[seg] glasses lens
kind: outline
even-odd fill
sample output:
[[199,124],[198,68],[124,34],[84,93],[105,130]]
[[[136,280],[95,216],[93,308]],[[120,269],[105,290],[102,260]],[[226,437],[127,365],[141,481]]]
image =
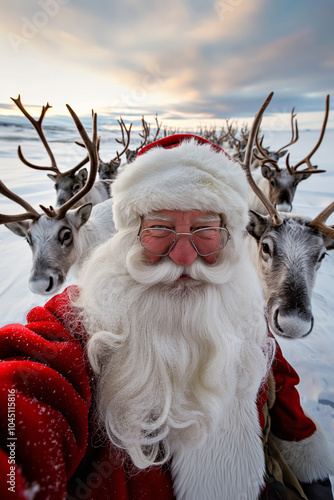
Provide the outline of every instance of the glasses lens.
[[227,228],[221,228],[214,227],[210,228],[206,228],[197,230],[192,233],[191,239],[197,250],[199,255],[206,256],[217,252],[221,250],[225,247],[227,243],[229,238],[229,234]]
[[172,230],[164,228],[150,228],[144,229],[141,233],[140,240],[143,248],[150,253],[160,256],[164,256],[168,254],[176,238],[176,233]]

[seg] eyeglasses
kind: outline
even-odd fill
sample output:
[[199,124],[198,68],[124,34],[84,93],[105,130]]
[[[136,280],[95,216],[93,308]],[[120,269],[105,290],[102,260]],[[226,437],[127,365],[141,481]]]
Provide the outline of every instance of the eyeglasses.
[[211,227],[198,229],[190,233],[176,233],[173,229],[153,227],[142,230],[137,237],[144,249],[148,252],[154,255],[163,257],[169,254],[178,240],[178,235],[189,235],[191,244],[199,255],[205,257],[218,252],[224,248],[230,238],[229,232],[226,228],[220,227]]

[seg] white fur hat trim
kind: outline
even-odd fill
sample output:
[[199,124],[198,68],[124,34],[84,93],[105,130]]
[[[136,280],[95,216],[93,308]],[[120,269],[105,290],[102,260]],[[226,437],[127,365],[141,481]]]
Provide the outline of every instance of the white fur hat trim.
[[248,186],[245,174],[239,164],[230,158],[223,152],[218,152],[209,144],[200,144],[193,139],[184,141],[179,145],[170,149],[155,147],[137,158],[133,163],[127,164],[112,185],[113,207],[116,230],[125,229],[135,223],[140,223],[140,217],[150,212],[160,210],[179,210],[183,211],[196,210],[207,211],[222,214],[227,227],[231,229],[244,229],[248,221]]

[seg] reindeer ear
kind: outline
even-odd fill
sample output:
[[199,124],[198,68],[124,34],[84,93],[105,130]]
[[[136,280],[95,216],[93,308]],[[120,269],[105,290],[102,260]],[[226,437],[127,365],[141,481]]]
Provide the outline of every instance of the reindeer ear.
[[21,237],[26,237],[28,230],[30,226],[30,223],[26,221],[21,221],[19,222],[14,222],[6,223],[5,226],[15,234]]
[[82,182],[86,182],[88,176],[88,172],[86,168],[81,169],[78,173],[77,176]]
[[275,172],[275,168],[267,164],[263,164],[261,167],[262,176],[268,179],[269,180],[274,176]]
[[76,229],[78,229],[85,224],[88,220],[90,216],[92,209],[93,205],[92,203],[88,203],[86,204],[81,206],[75,209],[68,212],[67,213],[67,217],[69,217],[71,221],[74,225]]
[[288,151],[286,148],[285,150],[283,150],[278,153],[278,157],[280,158],[284,156]]
[[262,215],[252,210],[249,210],[249,222],[246,229],[248,233],[256,239],[258,240],[264,233],[266,229],[270,224],[269,216]]
[[[301,181],[308,179],[310,177],[311,173],[306,173],[302,174],[298,174],[298,171],[297,172],[298,175],[295,175],[296,178],[297,176],[298,182],[299,183]],[[317,168],[317,166],[314,166],[314,168]]]
[[55,182],[57,181],[57,176],[53,174],[47,174],[48,177]]

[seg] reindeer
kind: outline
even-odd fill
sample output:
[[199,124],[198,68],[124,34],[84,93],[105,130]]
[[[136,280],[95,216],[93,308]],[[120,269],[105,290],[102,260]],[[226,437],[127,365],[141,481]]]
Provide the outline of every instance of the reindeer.
[[225,131],[224,127],[222,127],[220,132],[216,140],[216,142],[214,143],[223,148],[224,146],[224,142],[228,139],[229,135],[229,131],[225,132]]
[[[245,163],[241,164],[246,172],[249,184],[268,211],[268,215],[263,215],[251,210],[249,223],[247,229],[248,233],[247,242],[261,281],[267,306],[267,315],[269,324],[274,333],[282,337],[291,339],[302,338],[310,334],[313,328],[314,322],[311,305],[311,296],[317,272],[327,251],[334,249],[334,228],[327,226],[325,222],[330,214],[334,212],[334,201],[313,220],[308,217],[279,212],[262,191],[253,179],[250,166],[251,162],[251,143],[247,148]],[[253,126],[259,126],[262,116],[271,99],[273,94],[270,94],[258,113]]]
[[159,123],[158,119],[158,115],[156,113],[155,118],[156,126],[156,130],[154,135],[152,139],[148,139],[148,143],[151,143],[157,141],[159,138],[160,133],[162,124],[162,122]]
[[[100,180],[109,180],[113,181],[116,177],[119,168],[121,164],[121,157],[125,152],[126,156],[129,154],[130,135],[131,133],[132,123],[130,124],[129,129],[127,129],[124,122],[120,116],[120,120],[118,120],[121,130],[122,136],[121,140],[116,139],[116,141],[124,146],[123,151],[122,149],[121,153],[116,152],[116,156],[108,162],[104,162],[99,156],[99,165],[98,170]],[[125,130],[125,135],[123,134]],[[124,138],[126,134],[126,139]]]
[[268,146],[266,149],[263,145],[264,134],[259,142],[258,135],[255,140],[256,147],[254,147],[253,153],[253,160],[251,166],[252,170],[256,170],[257,168],[262,166],[263,160],[263,156],[260,156],[260,152],[264,150],[265,152],[265,157],[268,158],[276,163],[284,156],[286,155],[288,151],[287,147],[298,141],[299,135],[297,120],[294,121],[296,115],[293,107],[291,114],[291,121],[292,137],[290,143],[282,147],[275,151],[270,151]]
[[[260,142],[262,150],[263,149],[265,149],[267,157],[277,163],[280,159],[281,158],[287,154],[288,150],[284,148],[291,144],[286,145],[275,151],[270,151],[269,147],[265,148],[263,148],[263,141],[264,137],[263,135]],[[254,155],[251,167],[254,172],[258,167],[261,167],[262,163],[262,158],[258,156],[260,155],[258,147],[254,147]],[[296,129],[297,133],[298,134],[298,130],[297,121],[296,123]],[[297,134],[297,137],[294,141],[295,143],[298,139],[298,135]],[[242,153],[244,153],[244,149]]]
[[[247,229],[250,236],[249,246],[262,283],[267,307],[268,320],[273,331],[280,336],[287,338],[302,338],[311,333],[314,323],[311,304],[311,296],[314,286],[317,272],[328,251],[334,249],[334,229],[331,237],[324,234],[320,229],[316,229],[313,221],[309,217],[289,214],[281,212],[282,225],[274,225],[270,217],[250,210],[250,221]],[[330,209],[334,212],[334,202]]]
[[240,133],[240,139],[236,138],[236,134],[238,130],[237,127],[233,127],[233,121],[230,126],[227,119],[228,134],[227,134],[230,138],[229,144],[228,153],[231,157],[242,162],[244,159],[245,153],[250,131],[248,129],[247,123],[242,127]]
[[[302,180],[306,180],[311,174],[322,173],[326,171],[320,170],[311,164],[311,158],[320,146],[325,132],[329,111],[329,94],[326,99],[326,107],[324,120],[319,140],[312,150],[307,156],[292,167],[289,165],[289,153],[286,158],[286,169],[281,169],[278,165],[278,158],[275,160],[273,155],[266,149],[262,146],[263,136],[261,142],[256,137],[256,146],[259,153],[255,156],[260,162],[262,175],[256,177],[256,181],[260,188],[279,211],[290,212],[292,209],[292,202],[298,185]],[[278,156],[284,151],[281,151],[294,143],[299,139],[297,121],[294,128],[294,108],[291,114],[291,122],[292,134],[291,141],[276,152]],[[249,203],[250,207],[259,212],[265,214],[265,209],[259,198],[250,190]],[[307,164],[307,169],[301,170],[296,170],[303,164]]]
[[[54,172],[46,175],[55,183],[55,187],[57,194],[56,206],[61,206],[81,190],[84,185],[87,181],[88,176],[88,172],[86,168],[82,168],[89,160],[88,156],[71,169],[64,172],[60,172],[53,154],[44,134],[42,126],[44,117],[48,109],[52,107],[48,103],[42,107],[41,113],[39,119],[35,120],[26,110],[22,104],[20,94],[17,99],[11,98],[21,111],[28,119],[35,129],[50,159],[51,166],[41,166],[33,164],[26,159],[22,152],[21,146],[18,147],[18,155],[21,161],[30,168]],[[79,200],[81,204],[90,202],[94,205],[110,198],[110,182],[106,181],[99,181],[94,183],[93,187],[86,195]]]
[[11,191],[0,180],[0,193],[22,206],[27,212],[16,215],[8,215],[0,214],[0,222],[16,234],[26,239],[32,251],[33,261],[29,282],[29,286],[32,292],[47,295],[56,293],[65,281],[68,272],[76,273],[89,252],[100,243],[109,238],[115,230],[112,215],[112,200],[109,199],[95,206],[88,203],[73,209],[76,204],[85,197],[94,184],[98,166],[97,135],[97,127],[96,114],[93,115],[93,137],[91,141],[80,120],[68,104],[67,107],[87,149],[90,163],[90,172],[86,183],[80,191],[64,204],[56,209],[52,207],[47,208],[40,206],[44,213],[40,214],[26,201]]
[[[132,163],[135,159],[140,149],[145,146],[148,142],[149,137],[150,133],[150,128],[146,121],[144,120],[144,116],[142,116],[142,134],[138,135],[143,139],[138,147],[134,150],[127,150],[126,155],[127,163]],[[122,131],[122,139],[121,141],[116,139],[119,143],[124,144],[124,139],[123,126],[127,134],[127,130],[125,125],[123,121],[122,124],[120,123]]]

